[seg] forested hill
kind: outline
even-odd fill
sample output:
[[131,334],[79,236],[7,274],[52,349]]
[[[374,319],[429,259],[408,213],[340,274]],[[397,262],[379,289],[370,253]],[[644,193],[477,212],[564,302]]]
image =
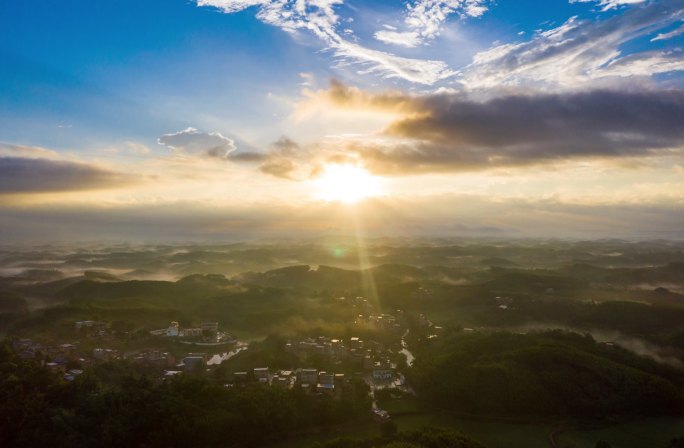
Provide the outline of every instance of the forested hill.
[[678,415],[684,408],[684,372],[608,344],[597,343],[591,337],[557,331],[540,333],[514,334],[504,332],[488,333],[474,333],[455,332],[439,340],[417,343],[416,359],[410,373],[412,381],[418,391],[438,406],[458,412],[492,415],[567,416],[598,420],[615,417],[673,414]]

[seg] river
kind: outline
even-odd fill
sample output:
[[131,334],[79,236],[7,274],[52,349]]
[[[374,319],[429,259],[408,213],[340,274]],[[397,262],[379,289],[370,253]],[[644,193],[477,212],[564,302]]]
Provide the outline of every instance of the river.
[[407,329],[405,333],[402,336],[401,340],[402,350],[399,352],[406,356],[407,365],[411,367],[415,359],[413,354],[408,350],[408,346],[405,339],[408,334],[409,334],[409,330]]
[[234,349],[228,352],[220,354],[216,354],[211,357],[207,362],[207,366],[219,365],[223,362],[231,358],[241,352],[248,349],[248,345],[245,343],[238,343],[238,346]]

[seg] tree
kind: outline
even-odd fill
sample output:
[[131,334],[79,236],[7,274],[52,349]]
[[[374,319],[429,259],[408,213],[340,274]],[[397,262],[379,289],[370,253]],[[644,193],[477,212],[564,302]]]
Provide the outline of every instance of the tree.
[[381,434],[383,438],[387,438],[388,439],[394,437],[397,433],[398,428],[397,427],[396,423],[392,421],[386,421],[381,424],[380,427]]

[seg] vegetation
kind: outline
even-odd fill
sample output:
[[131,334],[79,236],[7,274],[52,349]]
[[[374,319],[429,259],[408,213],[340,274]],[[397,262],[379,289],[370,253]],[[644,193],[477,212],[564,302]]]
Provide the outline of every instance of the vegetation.
[[315,443],[312,448],[486,448],[482,444],[462,434],[449,430],[427,427],[419,430],[396,433],[397,432],[387,433],[383,432],[382,437],[362,440],[356,439],[339,439],[323,443]]
[[622,416],[675,414],[681,411],[684,401],[684,376],[681,371],[668,367],[618,348],[596,343],[592,337],[556,331],[552,332],[526,334],[494,333],[474,334],[452,333],[438,342],[424,343],[417,352],[410,378],[416,389],[437,406],[459,412],[492,415],[570,416],[594,421]]
[[355,396],[346,396],[340,400],[306,395],[298,389],[288,390],[275,387],[250,386],[229,388],[204,375],[187,375],[161,382],[137,373],[121,364],[113,370],[108,367],[88,371],[70,383],[33,362],[21,361],[4,346],[0,352],[0,447],[40,447],[44,446],[67,447],[187,447],[260,446],[283,438],[304,428],[348,421],[368,415],[369,404],[364,388]]

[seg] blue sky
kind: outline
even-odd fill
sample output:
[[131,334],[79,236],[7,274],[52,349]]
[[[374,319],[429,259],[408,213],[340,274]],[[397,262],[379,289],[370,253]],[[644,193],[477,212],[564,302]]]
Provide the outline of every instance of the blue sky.
[[[256,19],[257,6],[232,14],[222,14],[212,7],[199,7],[192,1],[160,1],[38,1],[4,2],[1,17],[0,64],[7,68],[0,73],[1,132],[4,139],[25,144],[52,145],[58,148],[79,149],[97,143],[136,139],[152,142],[162,133],[203,124],[202,115],[211,114],[226,123],[220,130],[229,133],[256,123],[278,127],[276,106],[265,99],[269,92],[284,95],[297,91],[301,72],[314,73],[320,80],[335,77],[369,87],[383,86],[425,89],[424,85],[373,75],[356,75],[361,66],[336,67],[334,55],[324,51],[325,44],[303,31],[296,37]],[[355,19],[349,26],[369,48],[395,52],[405,57],[442,59],[457,70],[468,64],[476,52],[486,49],[495,42],[518,42],[530,37],[536,30],[553,28],[574,15],[593,21],[624,13],[624,7],[601,12],[595,3],[570,3],[563,1],[502,0],[486,4],[488,10],[478,17],[460,18],[453,13],[444,26],[443,34],[453,31],[459,36],[439,37],[419,48],[399,49],[373,39],[371,34],[385,24],[401,25],[405,9],[403,1],[370,2],[352,1],[338,6],[339,12]],[[630,44],[630,51],[667,47],[678,48],[684,35],[667,41],[652,43],[645,37]]]
[[[213,193],[221,196],[220,207],[246,207],[252,213],[269,201],[283,205],[308,202],[310,183],[332,163],[352,163],[387,181],[386,198],[450,195],[479,195],[540,201],[550,194],[560,202],[595,206],[599,201],[588,187],[573,185],[571,178],[579,173],[597,181],[596,192],[640,186],[642,204],[679,207],[679,197],[670,197],[681,185],[680,150],[684,137],[676,123],[684,74],[684,0],[626,0],[420,0],[398,1],[331,0],[285,0],[43,1],[25,0],[0,4],[0,165],[50,175],[65,187],[10,185],[0,195],[18,207],[88,207],[82,193],[77,204],[72,192],[87,191],[91,202],[123,208],[185,201],[203,209]],[[543,132],[515,123],[521,113],[544,120],[549,113],[548,132],[565,138],[551,142]],[[607,103],[653,109],[651,116],[636,117]],[[613,205],[628,201],[628,194],[608,200]],[[78,180],[91,168],[84,186]],[[132,172],[142,185],[127,178]]]

